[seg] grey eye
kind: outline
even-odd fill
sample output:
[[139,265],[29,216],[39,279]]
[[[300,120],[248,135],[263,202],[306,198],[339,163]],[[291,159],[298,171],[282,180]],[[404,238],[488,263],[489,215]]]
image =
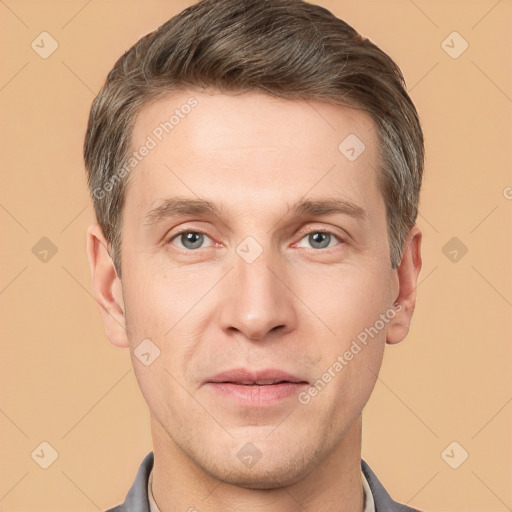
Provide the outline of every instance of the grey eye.
[[184,231],[179,233],[173,238],[172,242],[179,242],[178,246],[185,249],[190,250],[201,248],[206,238],[210,238],[204,234],[199,232],[189,231]]
[[312,247],[316,248],[321,249],[327,248],[329,246],[331,239],[331,235],[328,233],[320,232],[316,232],[308,235],[308,240]]

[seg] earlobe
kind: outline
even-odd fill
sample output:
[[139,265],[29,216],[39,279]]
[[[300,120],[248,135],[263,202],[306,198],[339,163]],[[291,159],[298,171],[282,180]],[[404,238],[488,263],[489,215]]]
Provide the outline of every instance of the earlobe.
[[416,301],[416,291],[419,274],[422,266],[421,249],[422,232],[416,225],[411,230],[403,249],[402,258],[400,265],[396,270],[399,290],[395,300],[396,308],[395,306],[396,316],[389,322],[386,341],[389,344],[397,344],[404,340],[408,333],[415,307]]
[[91,273],[93,294],[98,305],[106,335],[112,344],[119,347],[129,347],[129,340],[127,334],[121,281],[116,271],[114,264],[107,248],[108,244],[99,225],[94,223],[87,228],[87,252]]

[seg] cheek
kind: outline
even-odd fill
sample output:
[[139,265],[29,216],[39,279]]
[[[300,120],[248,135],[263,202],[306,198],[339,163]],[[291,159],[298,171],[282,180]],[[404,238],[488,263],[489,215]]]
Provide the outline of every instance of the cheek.
[[337,408],[341,411],[353,410],[354,413],[365,404],[375,383],[382,361],[385,343],[387,323],[381,319],[390,306],[389,301],[389,273],[384,268],[367,266],[363,269],[347,266],[322,277],[318,275],[313,277],[317,286],[308,288],[308,298],[315,305],[311,307],[327,328],[315,350],[321,354],[316,370],[319,390],[325,383],[325,392],[321,391],[321,400],[328,409]]
[[162,339],[186,313],[189,301],[187,296],[193,296],[186,280],[177,275],[157,269],[148,272],[143,268],[148,266],[147,262],[141,262],[136,268],[134,264],[126,274],[127,282],[123,284],[125,303],[125,312],[131,341],[135,344],[141,336],[158,339]]
[[[343,345],[355,338],[367,328],[370,328],[389,307],[390,285],[389,272],[379,266],[362,268],[351,265],[331,269],[323,274],[309,272],[308,279],[302,288],[301,296],[306,298],[308,303],[321,321],[329,328],[332,339],[337,339]],[[312,281],[315,285],[311,286]]]
[[[133,366],[142,391],[149,403],[169,394],[169,390],[179,386],[173,378],[183,382],[183,373],[191,351],[197,341],[197,334],[194,328],[198,314],[204,305],[198,301],[207,291],[208,282],[196,283],[182,272],[146,271],[128,272],[129,280],[124,286],[125,304],[125,315]],[[159,354],[147,367],[139,358],[143,340],[148,346],[147,352]]]

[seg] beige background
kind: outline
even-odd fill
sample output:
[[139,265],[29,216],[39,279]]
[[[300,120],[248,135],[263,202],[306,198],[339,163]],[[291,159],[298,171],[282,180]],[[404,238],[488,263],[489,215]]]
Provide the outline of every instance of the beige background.
[[[511,155],[512,75],[511,0],[319,1],[391,54],[401,67],[424,124],[428,158],[419,223],[424,232],[424,266],[419,287],[419,300],[411,334],[402,345],[387,348],[383,369],[365,413],[363,454],[394,498],[426,511],[512,511],[512,347],[512,262],[511,245],[512,194]],[[186,1],[128,1],[124,0],[38,1],[8,0],[0,2],[2,62],[0,73],[1,140],[0,213],[2,246],[0,272],[1,349],[0,414],[0,511],[100,511],[122,502],[143,457],[151,450],[147,408],[137,387],[128,352],[112,347],[104,335],[91,290],[84,233],[93,216],[80,153],[90,104],[116,59],[140,37],[192,2]],[[58,42],[58,49],[45,60],[30,46],[44,30]],[[455,30],[470,46],[457,59],[450,57],[441,43]],[[35,252],[31,249],[45,236],[57,247],[56,255]],[[48,442],[59,456],[46,470],[37,465],[51,453],[40,443]],[[446,464],[461,462],[461,448],[443,450],[455,440],[470,456],[457,470]],[[443,46],[453,53],[462,50],[463,40],[452,35]],[[455,236],[459,247],[442,248]],[[461,242],[469,249],[462,255]]]

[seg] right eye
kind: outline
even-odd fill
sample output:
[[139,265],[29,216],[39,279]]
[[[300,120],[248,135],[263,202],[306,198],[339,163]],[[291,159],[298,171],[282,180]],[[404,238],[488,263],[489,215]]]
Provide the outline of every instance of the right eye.
[[[190,230],[184,230],[173,235],[174,236],[168,241],[179,247],[177,248],[194,251],[199,248],[200,249],[205,240],[205,238],[209,239],[211,242],[211,238],[203,232]],[[176,244],[173,242],[177,242]]]

